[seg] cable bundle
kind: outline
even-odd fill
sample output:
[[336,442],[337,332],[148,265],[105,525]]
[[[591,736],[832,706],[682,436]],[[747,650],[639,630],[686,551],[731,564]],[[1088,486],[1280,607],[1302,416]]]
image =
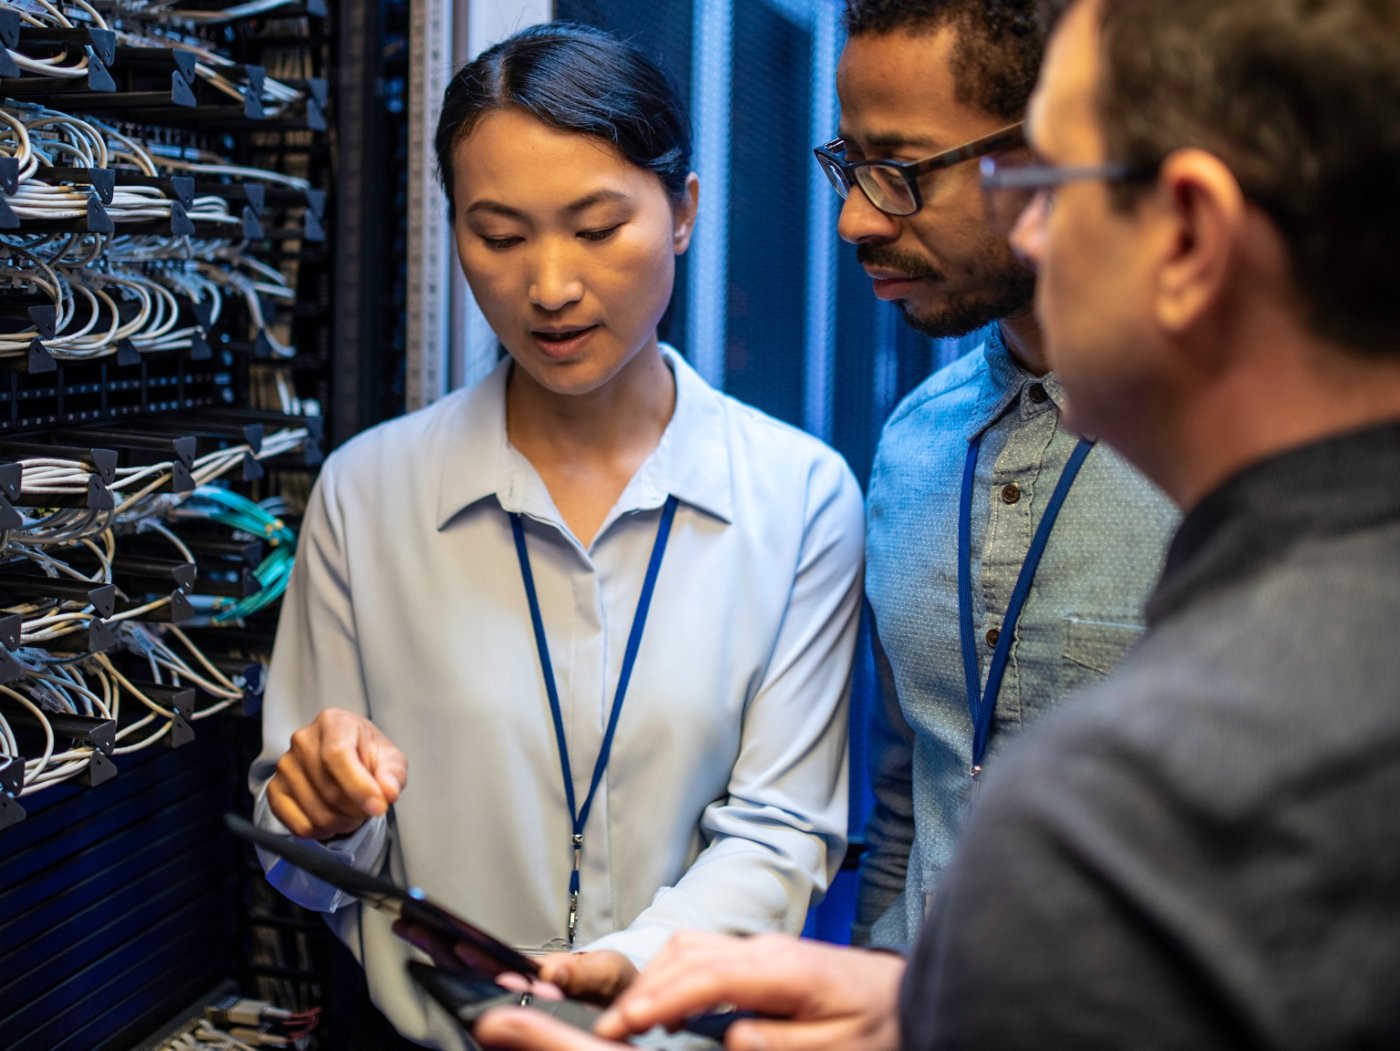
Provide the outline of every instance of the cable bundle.
[[[57,266],[18,246],[0,243],[0,287],[30,291],[51,301],[54,308],[53,334],[40,332],[37,322],[12,333],[0,334],[0,357],[18,357],[27,353],[33,341],[42,338],[46,350],[58,360],[81,360],[115,354],[121,341],[128,341],[140,351],[188,349],[201,328],[194,324],[179,325],[182,296],[190,307],[207,300],[217,305],[219,284],[198,273],[172,277],[168,273],[149,276],[135,269],[124,271],[106,259],[105,269],[95,265]],[[60,259],[74,242],[60,243]]]
[[[24,679],[0,687],[0,698],[14,703],[0,708],[0,758],[24,759],[24,784],[18,794],[21,798],[83,774],[100,753],[120,756],[150,747],[172,735],[183,720],[196,721],[214,716],[243,700],[246,685],[223,673],[179,627],[130,624],[116,629],[123,648],[135,657],[148,682],[121,670],[108,652],[76,656],[54,656],[41,649],[19,649],[12,658],[25,669]],[[53,723],[61,716],[78,716],[110,727],[110,741],[103,726],[95,726],[90,741],[74,741],[62,749]],[[156,697],[192,687],[212,701],[179,714]],[[26,723],[44,738],[39,755],[23,757],[12,719],[27,713]],[[124,719],[123,700],[134,702],[141,709],[135,719]]]
[[[177,239],[60,235],[24,247],[0,240],[0,292],[7,288],[45,298],[54,306],[54,334],[43,334],[36,323],[0,335],[0,357],[21,357],[37,338],[56,360],[81,360],[114,354],[123,340],[145,353],[185,349],[204,334],[206,322],[196,323],[200,309],[208,310],[207,327],[218,321],[226,295],[242,300],[253,322],[278,357],[294,357],[295,349],[272,334],[272,319],[264,315],[264,297],[290,302],[296,296],[281,273],[245,253],[240,246]],[[227,218],[226,201],[210,198],[219,207]],[[190,259],[197,246],[203,258]],[[51,251],[49,259],[39,253]]]
[[[173,222],[176,204],[157,186],[117,184],[105,209],[115,228],[111,236],[93,233],[0,237],[0,291],[6,286],[50,299],[57,317],[56,332],[46,338],[35,325],[0,334],[0,358],[28,355],[36,338],[56,360],[80,360],[108,355],[125,339],[142,352],[188,349],[220,315],[219,293],[239,298],[276,357],[293,357],[295,349],[274,334],[274,320],[263,313],[266,299],[290,301],[295,295],[283,273],[249,255],[243,242],[243,217],[233,214],[226,199],[209,193],[194,197],[186,218],[221,233],[213,240],[209,236],[121,234],[121,225]],[[305,179],[228,163],[220,155],[177,147],[148,145],[94,120],[79,118],[38,106],[0,107],[0,153],[16,159],[18,187],[6,200],[19,220],[84,220],[94,199],[90,190],[45,176],[49,168],[129,171],[151,181],[170,173],[217,179],[232,177],[304,191],[310,188]],[[181,302],[210,312],[205,324],[194,325],[195,308],[179,323]]]
[[[114,523],[132,523],[159,514],[176,514],[187,499],[206,504],[223,499],[212,492],[210,484],[250,459],[261,461],[279,457],[303,448],[311,438],[307,428],[284,428],[264,438],[257,451],[247,444],[233,444],[193,458],[189,474],[197,491],[192,494],[161,493],[175,474],[175,461],[162,461],[138,467],[115,468],[115,479],[107,487],[114,497],[112,509],[49,508],[43,501],[46,494],[52,497],[80,497],[89,493],[102,478],[90,463],[55,457],[25,457],[14,461],[22,467],[23,495],[17,506],[23,524],[0,535],[0,555],[16,546],[72,543],[103,534]],[[256,519],[255,534],[264,535],[264,524],[275,519]],[[230,501],[242,498],[229,494]]]
[[283,8],[302,6],[301,0],[251,0],[220,9],[201,9],[179,8],[173,6],[179,0],[147,0],[147,2],[124,2],[120,6],[142,19],[188,25],[218,25],[242,19],[273,13]]
[[[109,528],[95,538],[83,536],[75,545],[95,559],[98,568],[92,573],[84,573],[56,554],[44,543],[7,545],[4,552],[13,558],[0,570],[14,575],[17,568],[26,564],[38,570],[38,574],[52,581],[75,582],[94,590],[113,583],[112,560],[116,556],[113,532]],[[81,598],[43,598],[5,606],[5,613],[21,617],[20,646],[40,645],[88,629],[98,614],[90,590],[89,595]],[[145,617],[171,604],[172,598],[167,594],[151,601],[117,612],[109,611],[101,619],[106,626]],[[169,530],[159,527],[187,563],[194,561],[187,548]],[[44,594],[50,591],[40,579],[30,586],[35,594]]]
[[[29,26],[70,29],[85,25],[107,30],[108,26],[102,15],[84,0],[70,0],[71,5],[83,13],[78,22],[72,20],[57,6],[45,0],[27,0],[24,8],[16,4],[8,5],[18,11],[22,23]],[[6,49],[9,57],[22,71],[40,76],[72,79],[88,76],[89,56],[81,47],[74,52],[66,49],[62,56],[51,58],[36,58],[12,49]]]
[[[0,550],[9,558],[5,580],[14,581],[19,566],[30,566],[26,587],[39,595],[51,590],[45,580],[73,582],[90,597],[37,599],[9,604],[3,614],[20,618],[18,645],[6,658],[18,667],[19,679],[0,685],[0,758],[24,760],[23,796],[86,772],[103,751],[117,756],[148,747],[174,734],[183,720],[196,721],[217,714],[242,700],[250,683],[221,669],[178,625],[142,622],[184,595],[180,587],[99,618],[94,590],[116,582],[123,535],[155,534],[165,540],[178,561],[194,566],[195,556],[179,535],[181,525],[204,520],[228,527],[231,536],[253,536],[274,548],[253,572],[261,589],[245,599],[194,596],[197,623],[234,624],[275,602],[285,589],[295,555],[295,534],[277,514],[278,501],[259,504],[217,486],[203,485],[187,496],[161,495],[159,504],[151,504],[153,483],[167,465],[125,469],[111,487],[115,491],[145,483],[113,511],[94,519],[69,510],[38,519],[26,529],[8,533]],[[74,461],[31,459],[23,461],[26,493],[70,496],[86,490],[95,474],[90,466]],[[140,683],[105,650],[75,655],[42,647],[91,628],[95,621],[114,634],[117,645],[143,669]],[[114,724],[113,738],[105,750],[97,739],[59,748],[54,715],[77,716]],[[194,474],[202,477],[224,472],[252,451],[246,446],[234,446],[197,459]],[[38,756],[23,756],[10,718],[27,713],[44,740]],[[256,456],[271,457],[284,454],[306,440],[305,431],[284,430],[264,441]],[[178,713],[160,693],[194,686],[210,703]],[[124,721],[123,698],[140,705],[135,720]]]
[[[233,477],[256,483],[268,462],[313,445],[312,428],[287,419],[280,430],[225,409],[250,390],[291,417],[304,407],[294,387],[291,304],[300,266],[321,263],[322,213],[326,197],[304,177],[257,167],[259,146],[324,129],[324,68],[287,60],[269,76],[254,34],[288,34],[287,25],[230,26],[233,21],[281,10],[296,17],[324,13],[322,0],[252,0],[215,8],[205,0],[112,0],[8,0],[0,5],[0,74],[10,85],[0,103],[0,361],[10,374],[9,399],[0,406],[0,687],[0,810],[0,826],[14,822],[17,797],[80,777],[92,785],[113,773],[112,759],[151,746],[184,743],[194,724],[256,695],[270,636],[258,615],[280,599],[292,569],[296,540],[284,501],[247,499],[226,488]],[[132,415],[206,409],[204,417],[131,428]],[[306,1018],[261,1040],[293,1047]],[[44,442],[23,433],[47,427],[73,428]],[[289,475],[318,461],[308,450]],[[300,154],[291,164],[322,172]]]
[[227,526],[235,530],[266,541],[273,549],[253,571],[262,588],[255,594],[232,604],[221,600],[195,599],[195,609],[204,609],[217,625],[239,621],[279,601],[289,582],[295,556],[296,534],[274,511],[282,509],[279,501],[256,503],[230,490],[212,486],[203,486],[171,516],[173,522],[201,517]]
[[[189,474],[196,487],[192,493],[160,493],[174,475],[173,461],[118,469],[108,491],[117,497],[109,509],[59,507],[50,510],[25,506],[45,500],[71,502],[92,492],[102,479],[92,464],[58,458],[33,457],[21,460],[22,486],[18,527],[0,535],[1,581],[7,593],[26,592],[35,597],[25,600],[0,600],[0,614],[19,617],[18,641],[21,647],[44,645],[92,630],[95,623],[105,629],[157,615],[179,602],[189,602],[191,611],[217,624],[237,623],[276,602],[285,590],[295,557],[296,535],[274,512],[282,508],[277,500],[261,505],[210,483],[249,458],[270,459],[300,448],[309,438],[305,429],[285,429],[265,438],[257,452],[247,445],[231,445],[196,458]],[[235,599],[224,596],[186,596],[174,577],[162,587],[148,586],[153,596],[117,611],[101,588],[115,583],[114,565],[119,549],[118,535],[152,534],[164,539],[177,561],[194,566],[197,558],[179,536],[180,522],[211,521],[257,539],[273,549],[252,572],[260,588],[252,595]],[[99,612],[99,595],[109,607]],[[75,560],[93,568],[77,568]]]
[[[250,86],[229,76],[237,64],[216,51],[200,38],[181,34],[168,27],[152,31],[140,32],[124,29],[117,30],[117,41],[128,46],[162,47],[191,54],[195,57],[194,74],[213,89],[235,100],[243,101]],[[258,97],[270,117],[280,116],[290,107],[304,101],[303,92],[270,77],[264,77]]]

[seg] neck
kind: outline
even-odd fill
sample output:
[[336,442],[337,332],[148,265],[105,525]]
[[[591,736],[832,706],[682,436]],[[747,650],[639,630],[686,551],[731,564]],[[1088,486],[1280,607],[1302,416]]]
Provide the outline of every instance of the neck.
[[1041,330],[1034,313],[1033,305],[1029,305],[1021,311],[1001,319],[999,324],[1003,339],[1011,355],[1021,367],[1036,376],[1042,376],[1050,370],[1045,355]]
[[522,368],[513,365],[506,389],[507,432],[508,440],[538,468],[565,463],[581,464],[645,458],[658,444],[675,407],[675,381],[654,341],[628,361],[619,372],[599,388],[582,393],[561,393],[542,386]]
[[1298,352],[1283,350],[1277,343],[1262,346],[1252,361],[1217,378],[1209,390],[1199,390],[1180,400],[1179,421],[1168,441],[1160,441],[1156,450],[1145,450],[1140,466],[1186,511],[1241,470],[1290,450],[1342,434],[1400,418],[1400,354],[1362,358],[1354,352],[1314,342]]

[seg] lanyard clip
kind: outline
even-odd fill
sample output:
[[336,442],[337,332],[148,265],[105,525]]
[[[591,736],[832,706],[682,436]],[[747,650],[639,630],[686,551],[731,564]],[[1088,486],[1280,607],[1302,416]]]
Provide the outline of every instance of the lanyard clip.
[[583,839],[582,833],[574,833],[571,838],[571,843],[573,851],[573,868],[569,898],[568,927],[568,943],[572,947],[575,942],[579,895],[579,885]]

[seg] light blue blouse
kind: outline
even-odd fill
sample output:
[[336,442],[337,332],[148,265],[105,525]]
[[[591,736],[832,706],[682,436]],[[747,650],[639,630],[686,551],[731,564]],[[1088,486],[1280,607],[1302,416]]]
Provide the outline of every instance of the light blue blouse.
[[[632,479],[589,548],[572,537],[533,466],[506,441],[504,397],[508,362],[478,385],[357,437],[328,459],[311,499],[280,624],[265,700],[264,749],[250,776],[259,794],[295,730],[332,705],[367,715],[410,757],[409,782],[393,814],[393,836],[380,818],[332,848],[365,869],[380,870],[388,848],[391,873],[523,949],[558,948],[565,933],[571,829],[558,754],[507,512],[522,513],[558,687],[578,800],[587,793],[660,513],[669,493],[680,501],[608,768],[585,831],[578,939],[579,947],[616,949],[642,964],[678,929],[796,931],[841,862],[847,823],[847,695],[861,591],[862,503],[857,483],[840,457],[817,440],[709,388],[671,348],[662,349],[678,385],[675,412],[657,448]],[[383,917],[340,900],[327,886],[284,868],[279,887],[306,906],[333,911],[330,922],[365,963],[375,1000],[405,1035],[455,1046],[443,1016],[429,1012],[403,971],[408,952]],[[277,826],[260,797],[259,821]]]

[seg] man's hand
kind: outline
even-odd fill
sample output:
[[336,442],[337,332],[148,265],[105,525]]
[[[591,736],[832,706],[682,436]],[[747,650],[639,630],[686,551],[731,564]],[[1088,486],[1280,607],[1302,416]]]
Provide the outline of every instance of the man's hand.
[[906,962],[897,955],[846,948],[775,934],[741,938],[709,934],[679,934],[673,939],[597,1024],[598,1035],[618,1040],[660,1025],[675,1030],[689,1017],[725,1006],[757,1013],[764,1018],[736,1022],[729,1030],[724,1045],[732,1051],[805,1051],[830,1048],[846,1051],[891,1051],[899,1046],[897,1000]]
[[407,781],[407,758],[376,726],[365,718],[336,708],[322,711],[313,722],[292,734],[290,749],[278,760],[276,771],[267,788],[268,802],[273,814],[296,836],[321,840],[356,831],[368,818],[383,815],[399,796]]
[[561,1022],[543,1012],[524,1007],[498,1007],[487,1012],[472,1027],[472,1037],[484,1047],[498,1050],[515,1049],[522,1051],[615,1051],[620,1045],[591,1035],[584,1031]]
[[709,934],[677,935],[597,1023],[598,1040],[529,1009],[505,1008],[490,1011],[474,1026],[474,1036],[486,1046],[531,1051],[599,1051],[616,1046],[606,1040],[622,1040],[658,1025],[678,1029],[685,1019],[726,1005],[765,1016],[733,1023],[724,1041],[728,1051],[849,1051],[891,1051],[898,1047],[897,998],[906,962],[896,955],[841,948],[775,934],[743,939]]
[[569,997],[603,1005],[609,1004],[631,984],[638,974],[636,967],[623,954],[609,950],[600,950],[591,952],[571,953],[564,952],[550,954],[540,959],[541,979],[557,986]]

